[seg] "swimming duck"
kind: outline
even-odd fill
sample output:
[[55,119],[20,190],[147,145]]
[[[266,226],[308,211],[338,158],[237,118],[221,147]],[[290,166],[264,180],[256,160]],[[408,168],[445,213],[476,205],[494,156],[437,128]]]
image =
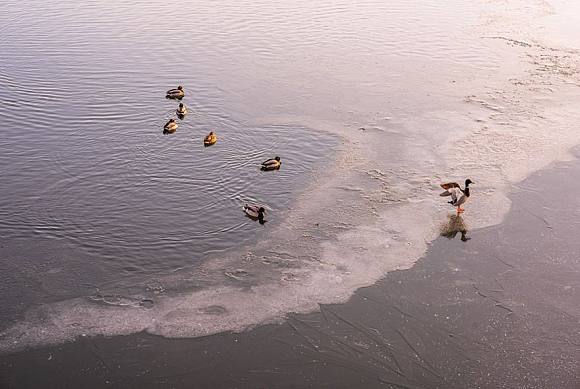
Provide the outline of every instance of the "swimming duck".
[[251,205],[245,204],[243,208],[244,211],[248,216],[252,218],[256,218],[260,220],[263,220],[263,216],[267,214],[267,212],[263,207],[256,205]]
[[276,158],[271,158],[261,163],[261,170],[274,170],[279,169],[281,164],[281,160],[279,156],[274,157]]
[[167,91],[166,96],[168,98],[175,98],[180,99],[184,96],[184,92],[182,86],[179,86],[175,89],[171,89]]
[[442,196],[452,196],[452,201],[447,202],[450,204],[458,207],[457,212],[462,214],[464,211],[460,206],[465,203],[470,196],[470,192],[469,185],[475,183],[468,179],[465,182],[465,190],[461,189],[459,185],[455,182],[444,184],[439,185],[443,188],[447,190],[439,195]]
[[180,117],[180,118],[185,116],[187,114],[187,110],[183,104],[184,103],[180,103],[179,106],[176,111],[178,116]]
[[204,140],[204,144],[206,147],[209,146],[213,145],[217,140],[217,136],[212,132],[210,132],[210,134],[206,136]]
[[164,127],[164,131],[167,132],[173,132],[178,128],[178,124],[174,119],[170,119],[165,125]]

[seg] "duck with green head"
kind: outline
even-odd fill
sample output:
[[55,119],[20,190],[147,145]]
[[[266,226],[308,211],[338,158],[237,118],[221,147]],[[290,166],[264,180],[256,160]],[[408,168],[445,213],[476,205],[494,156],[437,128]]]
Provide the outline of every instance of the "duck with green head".
[[164,128],[164,132],[169,133],[175,132],[178,127],[178,123],[173,119],[171,119],[165,124]]
[[166,97],[169,98],[180,99],[184,97],[184,91],[182,86],[178,86],[177,88],[171,89],[166,92]]
[[450,204],[457,207],[458,214],[465,212],[461,207],[467,200],[470,196],[470,190],[469,185],[475,183],[469,179],[465,180],[465,189],[461,189],[461,187],[455,182],[448,183],[439,185],[446,190],[439,195],[442,196],[451,196],[452,200],[447,202]]
[[264,216],[265,214],[266,216],[267,212],[263,207],[256,205],[251,205],[245,204],[243,208],[243,209],[247,216],[254,220],[258,220],[261,224],[264,224]]
[[187,110],[183,103],[180,103],[176,111],[179,118],[183,118],[187,113]]
[[261,163],[261,170],[276,170],[280,168],[281,162],[281,158],[278,156],[274,157],[276,158],[271,158]]

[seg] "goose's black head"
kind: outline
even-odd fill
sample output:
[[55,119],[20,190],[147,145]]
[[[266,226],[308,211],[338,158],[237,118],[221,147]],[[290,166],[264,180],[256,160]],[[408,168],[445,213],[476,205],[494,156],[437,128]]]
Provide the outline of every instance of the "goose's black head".
[[467,187],[471,184],[474,184],[474,182],[473,182],[469,179],[468,178],[465,182],[465,188],[469,188]]

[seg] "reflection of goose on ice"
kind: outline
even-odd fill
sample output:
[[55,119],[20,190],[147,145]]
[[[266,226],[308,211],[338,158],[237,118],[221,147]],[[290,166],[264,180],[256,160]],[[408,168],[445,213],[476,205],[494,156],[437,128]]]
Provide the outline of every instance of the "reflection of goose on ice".
[[467,226],[461,215],[457,214],[458,215],[449,215],[449,221],[441,226],[440,235],[449,239],[454,239],[458,233],[461,233],[461,241],[465,242],[472,239],[466,236],[467,232]]

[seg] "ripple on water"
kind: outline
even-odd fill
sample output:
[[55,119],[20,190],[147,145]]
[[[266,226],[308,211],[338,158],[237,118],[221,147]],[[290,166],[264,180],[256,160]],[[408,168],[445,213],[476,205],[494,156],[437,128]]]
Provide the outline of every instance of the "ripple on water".
[[[245,217],[240,207],[247,202],[266,206],[272,223],[287,208],[293,190],[302,188],[313,165],[324,160],[336,143],[335,139],[305,128],[286,126],[252,126],[243,121],[261,113],[252,109],[252,92],[257,83],[267,83],[270,69],[293,63],[319,77],[342,77],[340,63],[363,57],[386,63],[394,57],[449,61],[461,64],[480,64],[481,48],[462,33],[455,20],[468,24],[470,4],[423,0],[419,2],[370,0],[357,2],[334,0],[192,2],[183,0],[141,2],[8,0],[0,2],[0,123],[6,134],[0,140],[3,184],[0,188],[0,235],[4,239],[54,238],[63,241],[62,246],[79,256],[74,263],[98,262],[106,280],[136,273],[144,276],[202,262],[207,252],[232,248],[267,228]],[[163,124],[176,113],[177,101],[165,99],[165,91],[180,84],[187,88],[183,101],[190,111],[174,134],[163,135]],[[260,161],[278,155],[282,157],[282,168],[274,172],[260,172]],[[224,314],[236,308],[209,301],[206,314]],[[216,144],[208,149],[203,147],[203,138],[211,130],[219,136]],[[233,113],[230,93],[236,93],[243,108]],[[125,301],[113,293],[102,296],[105,303]],[[175,21],[180,29],[171,28],[166,21]],[[91,283],[102,282],[91,273]],[[304,96],[289,96],[300,103]],[[145,301],[127,300],[134,306]],[[303,82],[301,77],[290,80]]]
[[[258,225],[245,217],[241,209],[244,202],[258,202],[270,210],[283,211],[302,175],[307,174],[313,163],[321,158],[317,149],[329,149],[334,142],[331,138],[313,134],[308,129],[278,126],[254,127],[234,122],[222,115],[191,115],[182,120],[176,133],[166,136],[160,131],[161,127],[130,115],[108,114],[95,121],[89,118],[83,122],[83,129],[73,130],[53,142],[51,180],[40,182],[36,190],[39,201],[34,202],[26,213],[14,211],[4,212],[2,225],[15,238],[26,238],[32,228],[35,235],[62,239],[105,261],[112,274],[122,274],[128,268],[134,273],[148,274],[152,271],[177,268],[200,261],[206,252],[229,249],[259,232]],[[283,155],[283,167],[279,171],[266,173],[259,170],[261,161],[275,155]],[[213,130],[220,138],[213,148],[204,148],[202,140],[208,130]],[[123,123],[117,127],[102,124],[114,122]]]

